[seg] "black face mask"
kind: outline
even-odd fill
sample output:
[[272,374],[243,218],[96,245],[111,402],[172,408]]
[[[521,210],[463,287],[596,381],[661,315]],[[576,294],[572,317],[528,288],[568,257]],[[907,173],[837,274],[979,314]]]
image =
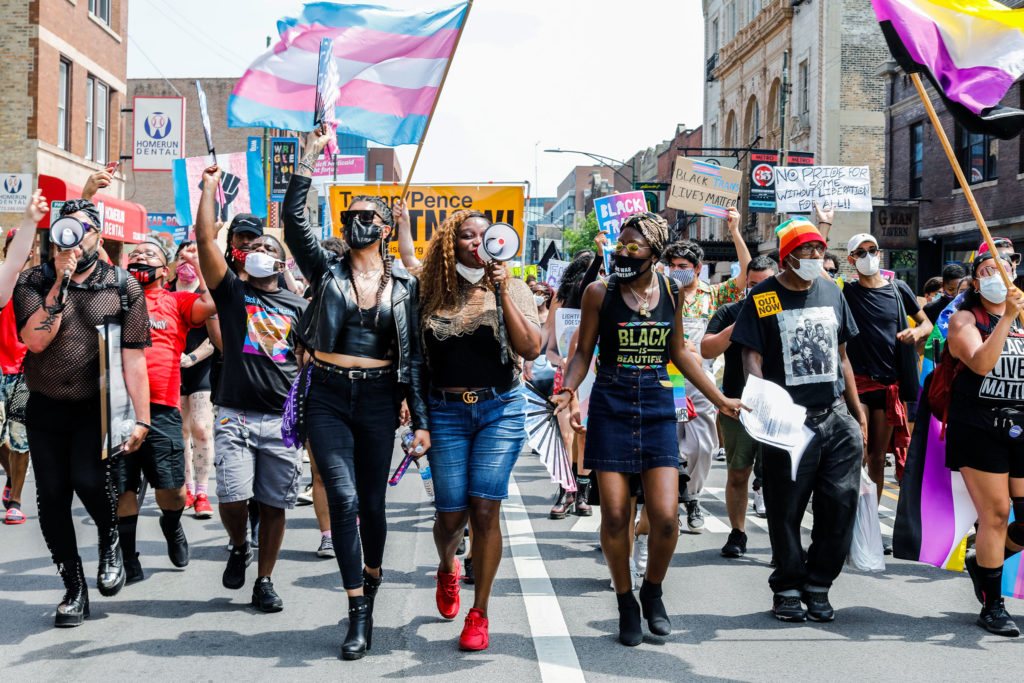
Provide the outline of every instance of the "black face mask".
[[98,244],[91,252],[83,254],[81,258],[77,262],[76,269],[76,273],[81,273],[87,270],[95,264],[98,259],[99,253],[99,246]]
[[650,258],[642,258],[625,256],[617,254],[614,255],[611,263],[613,272],[619,281],[626,283],[632,282],[642,275],[645,271],[644,264],[650,264]]
[[364,223],[357,218],[353,218],[344,226],[343,237],[350,248],[358,250],[368,248],[381,239],[382,231],[383,226],[372,222],[368,223]]
[[154,283],[157,279],[156,271],[164,266],[156,266],[144,263],[136,262],[128,264],[127,268],[128,272],[134,276],[143,287]]

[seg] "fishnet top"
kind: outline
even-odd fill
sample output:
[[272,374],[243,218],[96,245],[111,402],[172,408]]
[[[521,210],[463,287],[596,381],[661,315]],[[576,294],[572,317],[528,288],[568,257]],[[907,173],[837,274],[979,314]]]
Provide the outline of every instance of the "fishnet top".
[[[27,352],[24,363],[24,377],[29,390],[40,393],[52,399],[70,401],[88,399],[99,392],[99,345],[97,327],[109,316],[122,323],[122,348],[140,349],[150,346],[149,320],[142,288],[134,277],[128,277],[126,284],[130,308],[121,321],[121,307],[114,267],[98,261],[95,269],[83,285],[110,284],[110,288],[94,291],[71,285],[67,293],[66,304],[57,334],[47,348],[40,353]],[[13,294],[16,323],[20,336],[28,320],[43,304],[46,296],[54,282],[54,276],[47,277],[43,266],[37,266],[21,274]]]

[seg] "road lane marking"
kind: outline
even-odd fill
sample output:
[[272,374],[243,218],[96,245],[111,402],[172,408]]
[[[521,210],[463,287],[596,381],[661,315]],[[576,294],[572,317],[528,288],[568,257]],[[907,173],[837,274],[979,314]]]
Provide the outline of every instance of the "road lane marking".
[[565,620],[539,550],[531,523],[514,476],[510,476],[508,488],[508,498],[501,507],[506,526],[509,543],[527,614],[542,681],[549,683],[577,682],[585,683],[578,657],[566,625]]

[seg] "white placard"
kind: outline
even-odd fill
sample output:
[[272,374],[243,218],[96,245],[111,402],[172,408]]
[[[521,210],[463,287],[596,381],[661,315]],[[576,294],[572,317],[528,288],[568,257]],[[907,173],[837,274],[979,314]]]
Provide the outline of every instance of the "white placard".
[[33,193],[32,174],[14,173],[0,175],[0,213],[20,213],[24,211]]
[[556,313],[555,329],[557,346],[559,355],[563,358],[568,358],[569,354],[569,350],[572,338],[580,324],[581,316],[581,309],[571,308],[559,308]]
[[546,271],[546,283],[556,289],[559,287],[563,275],[570,262],[553,259],[549,259]]
[[171,171],[173,160],[185,158],[184,126],[185,122],[185,99],[176,97],[148,97],[140,96],[134,98],[133,107],[134,125],[133,148],[133,171]]
[[832,208],[837,211],[851,211],[872,212],[870,172],[868,166],[778,166],[773,168],[775,179],[776,209],[777,213],[811,213],[815,200],[822,209]]

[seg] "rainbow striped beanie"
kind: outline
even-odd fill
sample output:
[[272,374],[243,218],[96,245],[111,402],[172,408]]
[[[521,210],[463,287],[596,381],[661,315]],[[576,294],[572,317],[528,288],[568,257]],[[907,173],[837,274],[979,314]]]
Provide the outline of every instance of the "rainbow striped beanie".
[[775,231],[780,240],[779,251],[780,261],[785,259],[788,254],[801,244],[817,241],[826,244],[825,240],[814,225],[809,221],[803,218],[793,218],[779,225]]

